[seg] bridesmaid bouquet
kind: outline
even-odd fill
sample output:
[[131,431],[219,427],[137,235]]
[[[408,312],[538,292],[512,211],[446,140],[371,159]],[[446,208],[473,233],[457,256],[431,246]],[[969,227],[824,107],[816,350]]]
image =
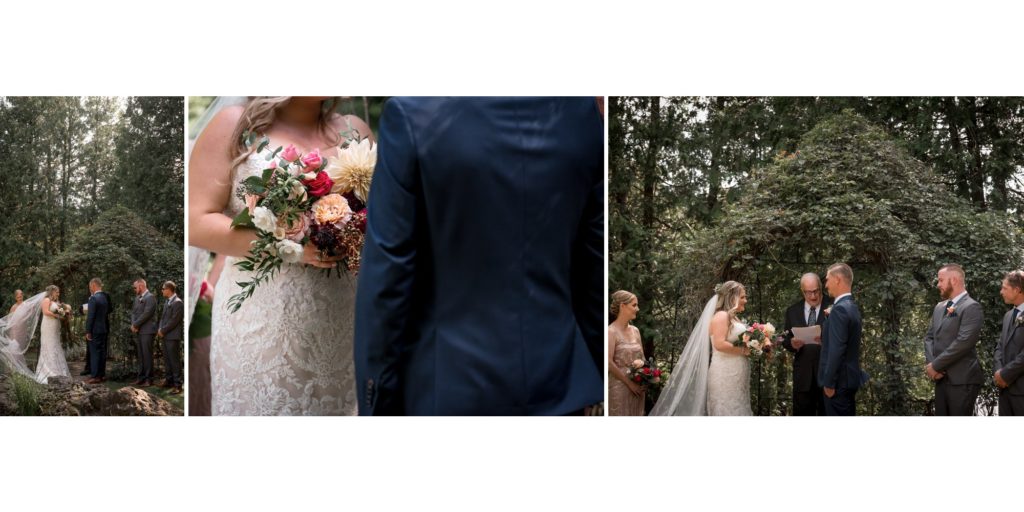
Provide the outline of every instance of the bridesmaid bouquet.
[[774,346],[772,341],[776,334],[776,328],[770,323],[763,324],[755,322],[747,328],[733,344],[734,346],[750,348],[752,355],[761,355],[766,353],[770,354]]
[[631,366],[627,370],[627,377],[637,384],[644,385],[652,388],[660,386],[663,381],[663,373],[658,367],[653,357],[646,360],[640,359],[634,360]]
[[[306,244],[311,243],[322,257],[342,257],[337,266],[326,271],[341,276],[343,270],[357,275],[365,234],[367,216],[366,203],[376,161],[376,147],[368,138],[362,139],[356,130],[341,133],[343,139],[337,160],[323,157],[318,149],[303,155],[292,145],[277,148],[265,156],[266,164],[260,176],[249,176],[241,184],[238,192],[246,206],[233,220],[232,228],[246,227],[256,229],[257,236],[247,257],[235,263],[237,267],[253,274],[251,280],[238,283],[243,290],[229,299],[228,306],[231,312],[236,312],[261,284],[269,280],[280,268],[283,263],[299,263],[303,258]],[[263,153],[269,144],[269,138],[262,137],[255,153]],[[256,134],[248,133],[242,135],[248,147],[257,142]]]

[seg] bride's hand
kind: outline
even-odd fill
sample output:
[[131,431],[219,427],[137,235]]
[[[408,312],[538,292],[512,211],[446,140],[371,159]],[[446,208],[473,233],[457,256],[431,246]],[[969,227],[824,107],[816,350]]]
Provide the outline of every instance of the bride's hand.
[[300,263],[313,266],[319,268],[334,268],[341,259],[340,256],[331,257],[325,256],[321,257],[320,251],[312,242],[307,242],[304,247],[303,253],[303,257]]

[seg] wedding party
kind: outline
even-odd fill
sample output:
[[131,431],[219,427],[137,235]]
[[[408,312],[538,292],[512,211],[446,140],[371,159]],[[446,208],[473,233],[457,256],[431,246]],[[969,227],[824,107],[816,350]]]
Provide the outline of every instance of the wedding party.
[[1015,416],[1024,413],[1024,157],[1024,97],[610,97],[609,102],[609,211],[608,412],[614,416],[971,416]]
[[190,97],[189,283],[199,293],[190,298],[190,415],[397,415],[454,416],[602,415],[604,343],[600,323],[604,306],[604,106],[602,98],[584,97],[409,97]]
[[63,416],[184,415],[184,310],[180,287],[183,282],[184,102],[182,97],[0,97],[0,160],[7,164],[0,178],[0,229],[4,234],[0,259],[0,406],[0,415]]

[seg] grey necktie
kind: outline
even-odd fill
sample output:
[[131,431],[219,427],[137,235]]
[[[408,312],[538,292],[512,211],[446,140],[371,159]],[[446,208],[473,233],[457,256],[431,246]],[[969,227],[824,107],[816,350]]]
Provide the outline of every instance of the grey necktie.
[[816,308],[812,307],[810,310],[807,321],[807,326],[812,326],[816,324]]

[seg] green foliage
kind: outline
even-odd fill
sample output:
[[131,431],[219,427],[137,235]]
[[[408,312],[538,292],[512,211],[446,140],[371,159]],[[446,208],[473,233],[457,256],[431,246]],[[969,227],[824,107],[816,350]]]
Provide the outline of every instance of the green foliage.
[[35,416],[39,415],[41,410],[40,403],[40,397],[43,392],[43,386],[31,379],[16,372],[9,373],[10,388],[9,392],[11,398],[17,406],[18,414],[22,416]]
[[[89,297],[88,283],[91,278],[98,277],[104,282],[104,289],[111,297],[113,303],[112,328],[109,341],[112,355],[130,361],[135,355],[134,340],[129,330],[131,305],[135,295],[131,284],[140,277],[145,279],[155,293],[159,293],[160,284],[168,280],[180,285],[183,281],[183,259],[181,247],[126,208],[118,206],[106,211],[91,225],[78,230],[69,244],[68,249],[45,264],[39,271],[45,282],[57,284],[62,290],[63,298],[73,304],[84,304]],[[163,301],[158,301],[162,309]]]

